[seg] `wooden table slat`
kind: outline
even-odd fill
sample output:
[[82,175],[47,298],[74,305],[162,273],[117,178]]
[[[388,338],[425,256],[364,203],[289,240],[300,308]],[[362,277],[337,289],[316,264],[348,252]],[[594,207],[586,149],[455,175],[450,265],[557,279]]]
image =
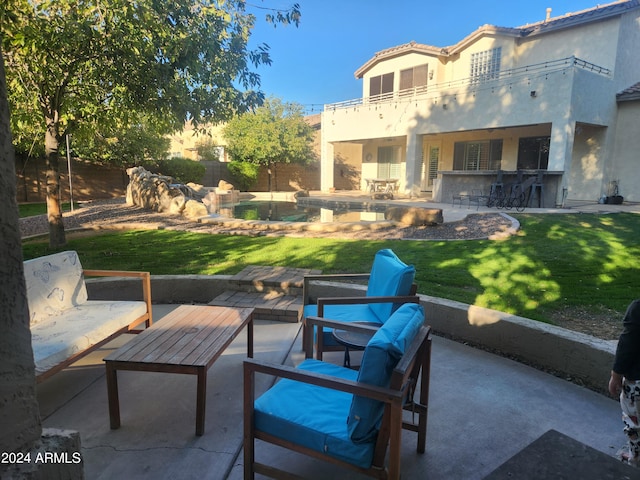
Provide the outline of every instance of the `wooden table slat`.
[[[225,327],[212,332],[206,341],[194,348],[190,354],[183,359],[184,363],[210,366],[240,333],[248,322],[252,314],[251,309],[243,308],[237,309],[229,310],[223,321]],[[218,352],[217,355],[212,356],[211,351]]]
[[184,306],[180,306],[160,321],[153,324],[152,327],[139,334],[129,342],[107,356],[104,360],[115,361],[128,361],[135,356],[141,351],[150,346],[154,346],[158,338],[169,333],[174,334],[178,334],[173,330],[173,326],[194,312]]
[[[175,345],[167,349],[154,359],[155,362],[198,366],[207,365],[210,357],[218,350],[217,346],[216,339],[227,336],[236,329],[241,329],[244,324],[243,320],[237,317],[236,313],[230,310],[226,309],[222,314],[215,317],[207,325],[186,327],[187,329],[198,328],[192,334],[186,333],[177,341]],[[238,321],[229,324],[229,318],[235,315]],[[203,354],[207,358],[200,362],[196,360]],[[202,353],[194,354],[194,350]],[[232,332],[228,332],[231,328]]]
[[184,364],[184,357],[190,353],[194,348],[206,341],[206,338],[212,334],[219,331],[224,319],[229,313],[226,308],[213,315],[205,311],[197,311],[191,316],[172,326],[177,331],[172,335],[167,335],[166,341],[161,344],[158,342],[156,350],[146,350],[144,355],[133,357],[130,361],[137,361],[147,363]]

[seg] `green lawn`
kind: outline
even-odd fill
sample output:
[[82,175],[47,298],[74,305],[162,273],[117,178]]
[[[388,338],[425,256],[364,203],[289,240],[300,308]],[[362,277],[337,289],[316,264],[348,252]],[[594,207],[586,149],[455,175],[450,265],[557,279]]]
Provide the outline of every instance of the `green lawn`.
[[[611,309],[622,314],[630,301],[639,296],[640,259],[640,216],[626,213],[611,215],[586,214],[516,215],[522,226],[520,234],[504,241],[375,241],[209,235],[167,231],[136,231],[112,233],[80,238],[70,237],[67,248],[77,250],[85,268],[105,268],[149,271],[153,274],[234,274],[247,265],[284,265],[294,267],[318,268],[326,272],[368,272],[375,252],[382,248],[391,248],[405,261],[416,266],[419,293],[456,300],[545,321],[552,312],[579,306],[590,312]],[[24,257],[31,258],[49,253],[47,242],[24,243]]]

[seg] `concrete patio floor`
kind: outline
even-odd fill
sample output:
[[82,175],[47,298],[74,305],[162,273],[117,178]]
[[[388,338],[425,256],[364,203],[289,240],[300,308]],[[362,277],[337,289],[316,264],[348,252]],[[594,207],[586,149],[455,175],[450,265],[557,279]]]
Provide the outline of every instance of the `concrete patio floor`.
[[[195,436],[195,404],[196,382],[193,376],[143,372],[119,372],[119,383],[122,426],[110,431],[103,358],[131,337],[124,335],[37,387],[43,426],[80,431],[86,479],[241,479],[243,474],[242,439],[242,362],[246,354],[246,335],[241,333],[209,371],[208,380],[206,429],[202,437]],[[513,455],[551,428],[612,456],[624,443],[618,402],[614,400],[517,362],[438,337],[433,338],[430,403],[426,454],[416,455],[414,434],[407,432],[403,434],[402,476],[406,479],[481,479]],[[301,361],[300,324],[257,320],[255,328],[255,358],[264,361],[293,364]],[[258,442],[256,452],[258,460],[288,469],[304,478],[315,479],[338,478],[365,478],[317,461]],[[175,305],[154,305],[154,318],[157,323]],[[258,393],[267,388],[269,379],[259,377]],[[343,357],[337,355],[328,359],[339,363]],[[630,475],[640,474],[631,468]]]

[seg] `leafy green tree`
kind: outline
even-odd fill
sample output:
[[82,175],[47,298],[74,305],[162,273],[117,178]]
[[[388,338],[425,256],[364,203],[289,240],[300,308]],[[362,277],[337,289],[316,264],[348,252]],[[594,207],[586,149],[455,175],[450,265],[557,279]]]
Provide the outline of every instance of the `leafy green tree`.
[[178,182],[187,183],[201,183],[206,170],[204,165],[197,161],[182,157],[175,157],[168,159],[162,159],[149,166],[152,172],[172,177]]
[[108,127],[104,125],[97,126],[82,124],[78,126],[77,133],[74,133],[72,144],[73,155],[101,163],[126,168],[136,166],[149,166],[158,160],[166,157],[171,143],[170,139],[164,134],[164,129],[156,125],[146,117],[141,117],[137,123],[126,125]]
[[257,182],[259,171],[259,165],[248,162],[234,160],[228,163],[228,170],[232,177],[234,182],[241,191],[248,191]]
[[[134,2],[130,0],[11,0],[12,5],[0,17],[0,39],[5,57],[12,110],[17,122],[39,125],[43,133],[45,154],[47,161],[47,202],[50,246],[55,249],[66,243],[59,200],[58,156],[64,135],[75,131],[79,125],[107,125],[102,131],[114,131],[117,127],[130,128],[143,114],[155,120],[159,131],[177,131],[188,118],[196,124],[227,121],[234,115],[251,109],[263,102],[263,94],[259,91],[260,77],[253,69],[260,64],[271,64],[267,45],[261,45],[254,50],[248,49],[248,42],[256,17],[249,12],[245,0],[138,0]],[[271,10],[266,21],[298,24],[301,12],[296,4],[288,11]]]
[[205,136],[197,142],[195,146],[199,159],[209,161],[219,161],[220,159],[221,148],[216,141],[212,138],[208,136]]
[[314,130],[304,119],[302,106],[295,103],[283,103],[280,99],[270,98],[265,100],[264,104],[253,111],[238,116],[229,121],[224,130],[224,135],[227,141],[227,149],[234,160],[247,162],[265,166],[269,169],[269,190],[271,190],[271,170],[279,163],[298,163],[307,164],[314,159],[313,146]]

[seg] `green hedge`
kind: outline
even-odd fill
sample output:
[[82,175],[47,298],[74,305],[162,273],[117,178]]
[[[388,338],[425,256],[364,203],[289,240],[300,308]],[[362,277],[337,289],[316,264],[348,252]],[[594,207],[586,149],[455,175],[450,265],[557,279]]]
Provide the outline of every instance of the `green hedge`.
[[259,166],[250,162],[240,161],[231,161],[228,165],[228,170],[233,179],[233,183],[242,191],[249,191],[256,183],[258,178]]
[[175,181],[183,183],[187,183],[191,182],[196,183],[202,183],[202,180],[205,173],[205,166],[198,162],[184,157],[175,157],[168,159],[156,161],[154,165],[149,169],[153,172],[174,178]]

